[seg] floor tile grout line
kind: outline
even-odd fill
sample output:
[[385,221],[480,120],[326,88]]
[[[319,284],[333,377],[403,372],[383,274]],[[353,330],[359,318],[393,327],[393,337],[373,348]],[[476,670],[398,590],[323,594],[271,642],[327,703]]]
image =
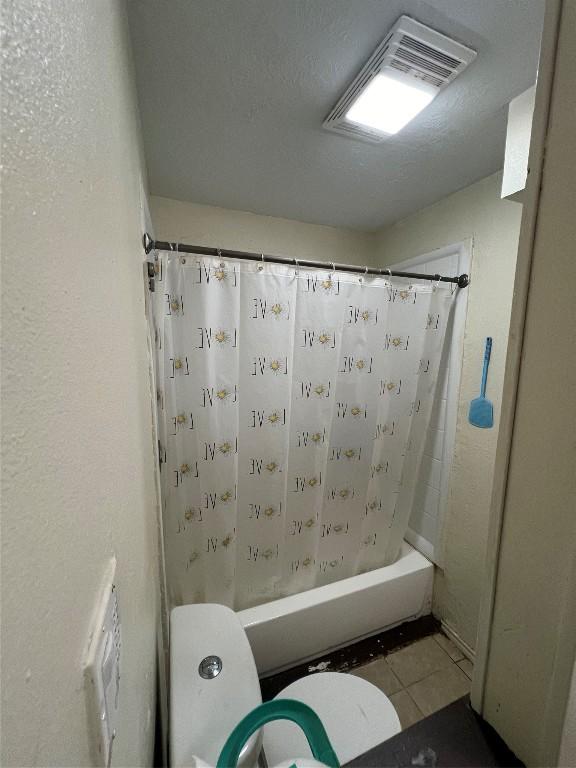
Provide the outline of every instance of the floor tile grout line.
[[414,704],[416,708],[423,718],[426,716],[410,693],[410,691],[406,689],[405,692],[406,692],[410,699]]
[[[395,671],[390,663],[389,666],[406,689],[409,685],[414,685],[426,679],[431,675],[436,673],[441,669],[445,669],[457,664],[446,650],[436,641],[435,636],[431,636],[434,641],[434,646],[442,651],[441,658],[448,661],[448,662],[437,668],[430,671],[422,677],[412,681],[408,684],[403,681],[401,675]],[[405,648],[384,657],[387,659],[389,655],[394,655],[395,653],[402,654],[405,650],[429,639],[430,638],[424,638],[416,641]]]
[[[381,688],[390,699],[404,695],[405,706],[409,701],[412,708],[412,715],[403,714],[411,722],[416,715],[419,719],[402,726],[402,731],[428,716],[418,703],[411,690],[424,683],[429,678],[442,672],[458,668],[457,675],[461,678],[466,678],[469,684],[472,680],[465,670],[460,666],[466,657],[457,660],[453,658],[453,654],[438,641],[437,634],[428,636],[433,638],[435,647],[439,647],[443,652],[439,658],[443,659],[440,667],[429,672],[419,679],[408,684],[404,683],[389,661],[389,657],[395,653],[402,653],[402,649],[384,654],[378,658],[359,666],[357,669],[379,663],[383,663],[391,677],[400,688],[393,693],[389,693]],[[406,648],[423,641],[427,638],[412,641]],[[376,681],[368,675],[365,679],[380,687]],[[399,715],[402,709],[400,705]]]
[[[407,692],[409,695],[409,688],[422,682],[441,671],[441,669],[436,669],[408,685],[404,685],[401,680],[397,678],[402,685],[402,688],[398,691],[396,691],[394,695],[403,691]],[[452,666],[458,667],[456,668],[465,675],[470,682],[472,678],[459,666],[459,662],[456,662],[451,659]],[[450,667],[445,667],[442,669],[447,669]]]
[[409,697],[412,702],[416,707],[419,713],[424,717],[424,715],[422,711],[410,693],[408,689],[409,688],[402,688],[401,690],[397,691],[388,698],[390,698],[397,695],[401,693],[406,693]]

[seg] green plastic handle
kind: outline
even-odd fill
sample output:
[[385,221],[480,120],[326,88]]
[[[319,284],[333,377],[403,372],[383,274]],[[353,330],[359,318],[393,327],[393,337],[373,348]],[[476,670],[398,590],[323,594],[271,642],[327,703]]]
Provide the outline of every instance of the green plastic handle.
[[290,720],[301,727],[307,739],[314,758],[330,768],[341,768],[338,759],[332,747],[320,718],[310,707],[299,701],[288,699],[276,699],[260,705],[247,714],[234,729],[227,740],[219,756],[217,763],[217,768],[236,768],[238,759],[243,746],[252,734],[267,723],[277,720]]

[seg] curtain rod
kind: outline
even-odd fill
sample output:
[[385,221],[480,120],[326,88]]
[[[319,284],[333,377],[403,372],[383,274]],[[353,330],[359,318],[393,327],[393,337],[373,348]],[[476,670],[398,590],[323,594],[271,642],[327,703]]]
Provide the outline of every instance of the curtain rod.
[[467,287],[469,283],[469,276],[465,274],[453,277],[400,271],[370,267],[361,267],[354,265],[333,263],[331,262],[306,260],[248,252],[184,244],[173,242],[154,240],[146,233],[143,237],[144,252],[148,254],[153,250],[158,250],[247,260],[290,265],[307,268],[331,269],[337,271],[365,274],[408,278],[413,279],[445,282],[457,284],[461,288]]

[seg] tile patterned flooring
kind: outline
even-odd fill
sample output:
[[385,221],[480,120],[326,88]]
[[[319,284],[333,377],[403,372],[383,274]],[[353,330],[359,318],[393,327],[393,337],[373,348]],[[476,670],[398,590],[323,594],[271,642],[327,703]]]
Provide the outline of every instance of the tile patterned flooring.
[[[395,736],[349,763],[350,767],[369,768],[433,765],[485,768],[524,767],[497,735],[471,708],[468,697],[473,665],[441,630],[440,623],[430,615],[399,626],[271,676],[260,680],[264,700],[270,700],[291,682],[318,671],[319,664],[331,671],[358,675],[380,688],[392,701],[399,716],[403,730]],[[434,762],[423,762],[423,756],[431,752],[436,757]]]
[[351,669],[350,673],[362,677],[377,686],[390,698],[398,713],[403,729],[430,715],[469,693],[472,673],[472,664],[451,641],[448,637],[441,633],[437,633],[419,640],[368,663]]

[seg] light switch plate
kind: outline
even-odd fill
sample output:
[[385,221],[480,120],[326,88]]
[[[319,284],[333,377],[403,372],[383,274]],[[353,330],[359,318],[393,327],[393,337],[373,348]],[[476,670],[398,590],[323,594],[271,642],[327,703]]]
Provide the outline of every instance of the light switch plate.
[[117,732],[120,686],[121,629],[119,613],[117,589],[114,582],[116,562],[113,558],[107,571],[105,581],[95,613],[85,665],[86,688],[88,697],[88,710],[91,714],[95,758],[100,766],[110,767],[114,739]]

